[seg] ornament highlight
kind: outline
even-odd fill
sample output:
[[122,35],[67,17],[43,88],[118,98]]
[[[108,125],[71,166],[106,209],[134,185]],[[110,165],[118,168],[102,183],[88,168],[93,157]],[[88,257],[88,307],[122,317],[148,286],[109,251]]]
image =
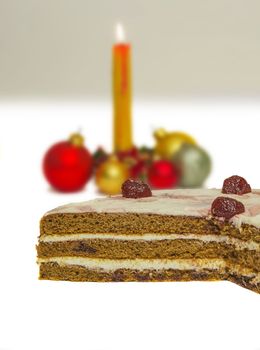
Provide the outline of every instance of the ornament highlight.
[[100,191],[106,194],[112,195],[117,194],[121,192],[121,187],[124,181],[126,181],[129,177],[129,171],[127,165],[119,161],[116,156],[112,155],[107,160],[100,164],[96,171],[95,178],[96,183]]
[[155,153],[162,158],[169,159],[171,159],[180,149],[183,144],[186,143],[195,145],[196,143],[195,139],[191,136],[190,135],[183,132],[169,132],[162,128],[160,129],[159,129],[154,132],[154,136],[156,140]]
[[165,160],[158,160],[153,163],[150,167],[148,173],[148,181],[150,185],[154,188],[161,189],[173,188],[174,187],[178,184],[179,178],[178,170],[177,169],[171,161]]
[[62,141],[55,144],[48,149],[43,160],[43,171],[46,178],[50,185],[55,189],[62,192],[72,192],[81,190],[86,184],[90,177],[92,169],[92,158],[90,153],[84,145],[84,140],[83,136],[77,133],[71,135],[68,141]]
[[180,187],[188,188],[201,187],[209,174],[211,169],[211,161],[210,157],[206,151],[200,147],[196,145],[184,144],[176,155],[172,159],[173,161],[179,169],[181,174],[180,179],[180,184],[179,182]]

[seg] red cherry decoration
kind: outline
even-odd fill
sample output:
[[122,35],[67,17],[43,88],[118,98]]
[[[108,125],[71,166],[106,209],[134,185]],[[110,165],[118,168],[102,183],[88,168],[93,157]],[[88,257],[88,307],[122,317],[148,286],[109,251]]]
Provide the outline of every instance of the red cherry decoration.
[[133,198],[137,199],[138,198],[151,197],[152,195],[151,189],[150,188],[147,184],[140,180],[130,179],[132,178],[130,178],[123,183],[121,188],[122,192],[122,196],[126,198]]
[[235,175],[234,175],[230,177],[224,180],[224,181],[222,189],[222,193],[227,194],[234,194],[241,195],[252,192],[251,189],[251,187],[243,177]]
[[85,146],[83,137],[79,134],[72,134],[68,141],[62,141],[55,144],[49,148],[44,157],[43,162],[43,171],[46,178],[52,187],[61,192],[72,192],[81,190],[90,178],[92,167],[92,159],[91,155]]
[[220,196],[222,197],[217,197],[213,202],[211,206],[211,214],[216,217],[221,218],[225,218],[223,219],[228,220],[230,219],[234,216],[245,212],[245,208],[243,204],[241,202],[229,197],[224,197]]
[[153,163],[150,167],[148,171],[148,181],[153,188],[162,189],[171,188],[176,186],[178,182],[179,178],[178,170],[177,169],[172,162],[171,162],[167,160],[158,160]]

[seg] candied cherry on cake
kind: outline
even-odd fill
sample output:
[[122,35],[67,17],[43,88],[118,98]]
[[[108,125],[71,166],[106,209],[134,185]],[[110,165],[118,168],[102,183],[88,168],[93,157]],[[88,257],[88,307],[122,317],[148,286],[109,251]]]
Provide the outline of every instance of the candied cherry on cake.
[[224,180],[224,181],[222,189],[222,193],[229,194],[233,194],[242,195],[251,192],[251,188],[250,186],[244,178],[236,175],[234,175],[230,177]]
[[128,179],[123,183],[121,188],[123,197],[128,198],[140,198],[153,196],[150,188],[147,184],[140,180]]
[[217,197],[213,202],[211,206],[211,214],[216,217],[223,218],[227,220],[238,214],[245,212],[245,209],[244,204],[232,198],[226,197]]

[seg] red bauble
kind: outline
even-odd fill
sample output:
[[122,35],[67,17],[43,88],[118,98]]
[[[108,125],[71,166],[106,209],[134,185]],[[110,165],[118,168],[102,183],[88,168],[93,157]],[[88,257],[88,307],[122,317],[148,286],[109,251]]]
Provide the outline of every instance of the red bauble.
[[148,173],[148,180],[150,184],[153,188],[162,189],[171,188],[176,186],[178,182],[179,178],[178,170],[177,169],[172,162],[171,162],[167,160],[158,160],[160,161],[155,161],[150,167]]
[[44,157],[43,164],[43,170],[46,178],[52,187],[59,191],[66,192],[74,192],[82,189],[90,177],[92,168],[92,158],[88,150],[84,146],[84,141],[82,136],[78,134],[73,134],[68,141],[59,142],[53,145],[47,152]]

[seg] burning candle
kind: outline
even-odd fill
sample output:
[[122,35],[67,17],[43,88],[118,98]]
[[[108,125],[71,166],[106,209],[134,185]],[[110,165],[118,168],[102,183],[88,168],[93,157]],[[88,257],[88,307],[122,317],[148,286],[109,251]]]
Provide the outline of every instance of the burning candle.
[[125,36],[123,28],[119,23],[116,28],[116,33],[117,43],[113,47],[113,92],[114,126],[114,151],[126,151],[132,148],[132,133],[131,110],[131,49],[130,44],[125,41]]

